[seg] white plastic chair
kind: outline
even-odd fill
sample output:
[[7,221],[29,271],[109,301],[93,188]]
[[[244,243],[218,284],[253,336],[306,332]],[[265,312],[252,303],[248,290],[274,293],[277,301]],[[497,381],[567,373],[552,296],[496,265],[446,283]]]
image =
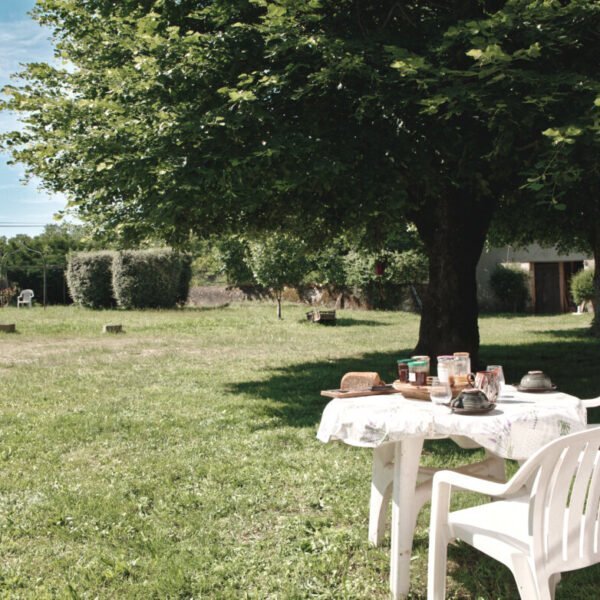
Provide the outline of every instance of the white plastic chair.
[[22,305],[26,305],[27,306],[32,307],[32,300],[34,296],[34,292],[30,289],[23,289],[17,298],[17,309]]
[[[428,600],[443,600],[445,596],[447,544],[457,537],[507,566],[513,572],[522,600],[552,600],[561,572],[577,569],[600,562],[600,428],[596,427],[562,437],[548,444],[527,460],[507,483],[501,484],[450,471],[440,471],[434,476],[431,514],[428,577]],[[500,499],[475,507],[449,512],[451,490],[453,486]]]

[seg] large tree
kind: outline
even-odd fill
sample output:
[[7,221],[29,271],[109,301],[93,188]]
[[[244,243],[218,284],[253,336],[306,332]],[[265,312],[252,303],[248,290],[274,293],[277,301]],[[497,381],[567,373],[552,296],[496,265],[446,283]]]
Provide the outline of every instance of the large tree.
[[429,291],[424,299],[418,353],[439,354],[461,349],[477,354],[479,342],[475,269],[494,211],[523,184],[549,125],[549,106],[554,115],[568,109],[572,94],[593,104],[600,4],[595,0],[459,0],[447,2],[414,0],[122,0],[38,0],[37,18],[55,28],[58,54],[69,62],[64,69],[32,64],[23,73],[23,85],[9,89],[9,108],[24,112],[25,131],[7,136],[5,146],[52,190],[66,193],[81,216],[100,227],[131,237],[158,235],[173,243],[185,239],[190,230],[200,233],[288,230],[320,241],[340,231],[353,232],[376,246],[392,228],[414,222],[430,259]]

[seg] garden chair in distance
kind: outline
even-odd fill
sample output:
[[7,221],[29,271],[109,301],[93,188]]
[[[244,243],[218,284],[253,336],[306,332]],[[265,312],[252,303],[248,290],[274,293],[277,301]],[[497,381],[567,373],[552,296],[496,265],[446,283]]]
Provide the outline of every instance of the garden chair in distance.
[[17,308],[19,308],[22,304],[31,308],[32,306],[32,300],[34,296],[34,292],[30,289],[23,289],[17,298]]
[[[593,427],[556,439],[530,457],[507,483],[501,484],[450,471],[440,471],[434,476],[431,512],[427,600],[444,600],[445,594],[447,555],[447,545],[452,540],[458,538],[508,566],[513,572],[522,600],[552,600],[561,572],[579,569],[600,562],[600,427]],[[449,511],[452,487],[476,492],[492,497],[494,501],[463,510]]]

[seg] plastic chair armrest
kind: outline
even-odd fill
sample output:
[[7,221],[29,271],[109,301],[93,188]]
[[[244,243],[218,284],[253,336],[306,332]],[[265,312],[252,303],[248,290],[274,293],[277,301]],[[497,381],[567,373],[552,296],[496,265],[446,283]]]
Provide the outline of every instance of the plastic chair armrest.
[[586,399],[580,401],[585,408],[589,408],[596,407],[600,406],[600,395],[599,397],[590,399]]
[[506,483],[499,483],[453,471],[446,470],[435,473],[433,480],[433,487],[443,484],[448,484],[459,489],[480,493],[484,495],[497,497],[506,495],[508,492],[512,492],[510,482]]

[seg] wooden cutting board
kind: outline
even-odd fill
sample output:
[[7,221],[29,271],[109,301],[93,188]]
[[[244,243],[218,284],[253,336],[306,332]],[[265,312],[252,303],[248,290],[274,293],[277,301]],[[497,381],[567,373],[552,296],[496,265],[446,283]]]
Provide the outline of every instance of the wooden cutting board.
[[388,385],[372,386],[368,388],[355,390],[340,389],[326,390],[321,391],[322,396],[333,398],[348,398],[373,395],[377,395],[399,393],[390,383]]

